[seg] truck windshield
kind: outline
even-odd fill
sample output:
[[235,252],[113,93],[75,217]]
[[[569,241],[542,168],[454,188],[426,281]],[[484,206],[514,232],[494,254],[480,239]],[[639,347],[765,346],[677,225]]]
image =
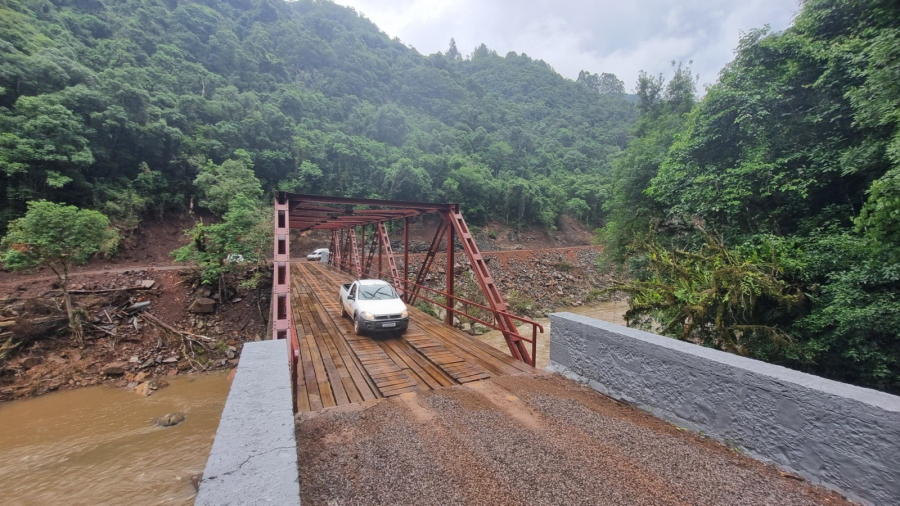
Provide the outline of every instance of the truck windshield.
[[392,286],[388,285],[361,285],[359,291],[361,300],[382,300],[399,298]]

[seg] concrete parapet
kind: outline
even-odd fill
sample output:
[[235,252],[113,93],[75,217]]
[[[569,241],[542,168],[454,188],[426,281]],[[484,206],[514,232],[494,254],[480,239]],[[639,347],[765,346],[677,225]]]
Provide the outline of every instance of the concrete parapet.
[[833,381],[770,364],[653,334],[569,313],[552,314],[550,369],[587,383],[601,393],[633,403],[663,419],[739,447],[754,456],[843,493],[854,499],[880,504],[900,504],[900,397]]
[[300,505],[300,499],[294,419],[286,339],[246,343],[226,403],[209,458],[206,465],[195,505],[251,505],[255,504]]

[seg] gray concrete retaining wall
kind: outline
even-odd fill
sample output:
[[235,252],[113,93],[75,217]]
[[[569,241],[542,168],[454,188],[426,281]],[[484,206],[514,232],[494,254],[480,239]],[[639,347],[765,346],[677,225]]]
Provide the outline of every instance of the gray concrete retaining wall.
[[710,435],[731,445],[737,445],[750,454],[841,492],[855,499],[878,504],[900,504],[900,397],[829,380],[758,361],[569,313],[552,314],[550,369],[589,383],[593,388],[612,397],[625,400],[677,425]]
[[292,397],[286,340],[246,342],[226,403],[209,458],[206,465],[195,505],[300,505],[300,497]]

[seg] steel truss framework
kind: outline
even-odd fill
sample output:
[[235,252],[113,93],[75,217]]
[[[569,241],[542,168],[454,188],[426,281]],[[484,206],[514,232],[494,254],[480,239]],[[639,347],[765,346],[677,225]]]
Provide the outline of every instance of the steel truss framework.
[[[412,304],[421,299],[444,308],[446,324],[452,325],[456,315],[501,331],[513,357],[534,366],[537,330],[544,331],[539,323],[510,314],[457,204],[432,203],[308,195],[277,192],[275,208],[275,275],[273,286],[273,338],[285,338],[292,330],[289,302],[289,231],[330,230],[332,234],[329,263],[360,278],[379,277],[390,281],[407,302]],[[409,271],[409,219],[427,214],[436,214],[441,220],[429,249],[412,280]],[[487,306],[463,299],[454,295],[456,246],[457,240],[468,259],[479,286],[487,301]],[[425,286],[428,274],[443,244],[447,260],[445,292]],[[403,222],[403,273],[399,272],[386,225],[397,220]],[[492,322],[465,313],[466,307],[477,307],[493,315]],[[522,336],[516,326],[516,320],[532,326],[531,339]],[[298,351],[292,342],[290,348],[292,372],[296,371]],[[367,228],[370,230],[369,251],[365,252]],[[362,231],[362,241],[357,241],[357,229]],[[382,268],[385,262],[388,268],[386,273]]]

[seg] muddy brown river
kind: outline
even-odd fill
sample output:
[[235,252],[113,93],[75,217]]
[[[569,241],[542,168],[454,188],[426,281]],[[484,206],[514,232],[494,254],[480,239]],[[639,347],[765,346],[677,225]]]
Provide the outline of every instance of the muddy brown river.
[[[103,386],[58,392],[32,399],[0,404],[0,505],[123,505],[192,504],[196,493],[191,477],[203,472],[231,383],[223,372],[205,375],[168,378],[170,385],[145,398],[127,390]],[[186,415],[185,423],[169,428],[157,427],[154,422],[158,417],[177,411]]]

